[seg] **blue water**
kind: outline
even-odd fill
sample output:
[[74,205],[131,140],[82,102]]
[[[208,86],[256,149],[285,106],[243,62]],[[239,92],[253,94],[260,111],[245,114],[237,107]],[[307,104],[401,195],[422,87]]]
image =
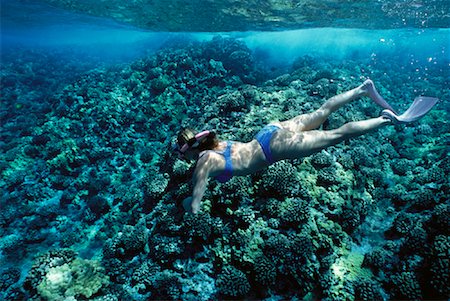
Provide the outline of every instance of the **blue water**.
[[133,59],[143,54],[156,50],[165,42],[176,37],[190,38],[201,41],[210,39],[215,35],[219,34],[243,40],[250,49],[265,54],[269,62],[275,64],[289,64],[299,56],[310,55],[333,59],[361,58],[376,57],[383,59],[393,57],[400,57],[413,63],[417,61],[429,61],[433,64],[447,65],[450,61],[450,28],[404,28],[388,30],[379,30],[336,28],[318,28],[286,31],[264,32],[190,33],[150,32],[108,19],[78,14],[34,2],[7,1],[2,0],[2,33],[1,38],[3,51],[8,51],[9,47],[20,45],[31,48],[36,47],[44,47],[55,48],[68,47],[73,50],[113,59]]
[[[157,32],[112,20],[62,9],[35,1],[1,1],[0,122],[0,300],[60,300],[73,297],[78,300],[152,300],[156,299],[199,300],[240,298],[277,300],[297,298],[329,300],[450,299],[448,280],[448,231],[450,108],[450,28],[405,27],[386,29],[316,27],[291,30],[228,32]],[[224,185],[210,181],[199,216],[186,216],[181,203],[193,191],[190,182],[195,165],[179,160],[171,150],[181,126],[210,129],[229,140],[249,141],[265,123],[315,110],[328,98],[358,85],[370,77],[382,95],[400,111],[405,110],[416,96],[424,95],[441,99],[432,111],[417,124],[386,127],[298,160],[280,162],[254,175],[236,178]],[[321,129],[331,130],[347,122],[379,116],[380,108],[366,99],[349,105],[332,115]],[[420,0],[407,7],[420,10]]]

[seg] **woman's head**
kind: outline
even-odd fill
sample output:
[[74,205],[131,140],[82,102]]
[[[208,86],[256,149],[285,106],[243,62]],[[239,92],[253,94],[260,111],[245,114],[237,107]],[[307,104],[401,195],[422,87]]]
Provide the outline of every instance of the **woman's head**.
[[190,128],[185,128],[181,130],[178,135],[177,140],[178,149],[181,150],[184,145],[187,144],[194,139],[196,134],[194,130]]
[[218,144],[218,141],[214,132],[207,131],[197,132],[190,128],[184,128],[179,132],[177,139],[178,152],[184,156],[187,152],[200,152],[206,150],[215,148]]

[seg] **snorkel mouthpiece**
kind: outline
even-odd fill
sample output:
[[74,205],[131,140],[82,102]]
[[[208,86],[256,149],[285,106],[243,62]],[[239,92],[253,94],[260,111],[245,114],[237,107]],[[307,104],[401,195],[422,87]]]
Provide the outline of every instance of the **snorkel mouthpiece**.
[[188,143],[185,143],[179,150],[180,153],[184,154],[187,150],[189,147]]
[[193,148],[198,147],[199,143],[210,134],[210,131],[206,130],[199,133],[198,133],[181,147],[179,150],[180,153],[183,154],[190,148]]

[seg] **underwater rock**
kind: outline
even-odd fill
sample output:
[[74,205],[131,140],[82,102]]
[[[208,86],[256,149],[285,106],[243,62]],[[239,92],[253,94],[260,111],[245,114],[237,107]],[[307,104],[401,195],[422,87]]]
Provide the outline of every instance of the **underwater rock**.
[[110,206],[108,202],[104,197],[100,196],[97,196],[99,195],[88,198],[86,203],[88,207],[91,211],[93,213],[97,216],[101,216],[99,215],[104,214],[110,209]]

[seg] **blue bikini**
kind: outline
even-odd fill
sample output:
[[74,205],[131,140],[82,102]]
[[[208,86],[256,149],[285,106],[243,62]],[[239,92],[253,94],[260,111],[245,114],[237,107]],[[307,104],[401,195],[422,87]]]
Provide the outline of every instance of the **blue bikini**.
[[275,161],[272,155],[272,153],[270,147],[270,142],[272,137],[274,133],[280,129],[281,128],[277,126],[272,124],[270,124],[261,129],[261,130],[255,137],[255,138],[259,143],[263,151],[267,161],[269,164],[273,164]]
[[225,150],[221,152],[215,152],[222,155],[223,155],[225,160],[225,168],[223,172],[219,175],[214,178],[220,183],[224,183],[231,179],[233,175],[233,169],[231,157],[231,149],[232,143],[231,141],[227,141],[227,145]]
[[[264,153],[266,160],[269,164],[273,164],[275,161],[272,154],[270,147],[270,142],[273,135],[276,131],[280,129],[280,127],[273,125],[267,125],[254,137],[259,143]],[[233,169],[231,157],[231,150],[232,142],[228,140],[226,148],[223,152],[215,152],[222,155],[223,155],[225,160],[225,168],[223,172],[219,175],[214,178],[221,183],[224,183],[231,179],[233,175]]]

